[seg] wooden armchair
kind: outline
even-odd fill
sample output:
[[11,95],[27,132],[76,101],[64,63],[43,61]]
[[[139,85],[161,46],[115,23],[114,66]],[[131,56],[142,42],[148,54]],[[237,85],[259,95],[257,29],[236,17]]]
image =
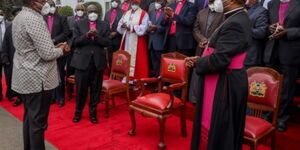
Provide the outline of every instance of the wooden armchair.
[[[130,62],[131,56],[128,52],[121,50],[120,50],[113,53],[113,54],[110,77],[108,80],[103,80],[102,90],[101,94],[103,94],[106,107],[105,112],[105,117],[108,118],[109,114],[109,100],[112,99],[112,103],[114,107],[115,106],[114,95],[122,93],[126,93],[128,103],[130,101],[129,88],[129,82]],[[121,83],[125,76],[126,80],[125,83]]]
[[[187,93],[188,74],[189,70],[185,65],[185,60],[186,56],[176,52],[162,55],[161,60],[160,77],[156,78],[149,78],[141,79],[136,82],[142,87],[141,93],[139,97],[133,101],[129,102],[129,110],[132,123],[132,128],[128,134],[132,136],[135,135],[136,124],[135,117],[135,112],[140,112],[143,116],[157,118],[159,123],[160,133],[160,141],[158,145],[158,149],[165,149],[166,147],[164,141],[165,122],[167,118],[172,116],[172,112],[178,110],[180,111],[181,133],[183,137],[187,136],[185,108]],[[158,93],[155,93],[144,95],[145,87],[145,83],[158,83]],[[181,98],[175,97],[173,94],[175,90],[181,90]],[[170,83],[172,84],[164,88],[162,86],[166,83]]]
[[[256,150],[259,143],[262,143],[266,138],[271,138],[271,149],[274,150],[275,148],[275,134],[278,116],[279,103],[281,92],[283,76],[274,70],[269,68],[259,67],[254,67],[247,70],[248,76],[249,89],[248,98],[248,108],[250,108],[252,114],[246,116],[246,120],[244,136],[244,143],[250,145],[251,150]],[[271,124],[267,120],[262,119],[265,112],[272,112],[273,116]]]

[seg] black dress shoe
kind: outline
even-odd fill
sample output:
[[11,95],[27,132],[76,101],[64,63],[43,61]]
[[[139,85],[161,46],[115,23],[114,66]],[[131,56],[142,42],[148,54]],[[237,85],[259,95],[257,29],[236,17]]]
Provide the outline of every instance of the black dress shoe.
[[53,98],[51,101],[51,104],[55,104],[56,102],[55,98],[54,100]]
[[21,99],[17,99],[13,105],[15,107],[16,107],[22,104],[22,100]]
[[91,118],[90,116],[90,119],[91,123],[96,124],[98,123],[98,121],[97,117],[92,116]]
[[11,102],[14,101],[14,98],[9,98],[7,99]]
[[80,121],[81,117],[81,116],[76,115],[73,117],[73,121],[74,123],[78,123]]
[[282,132],[286,132],[287,128],[287,126],[286,122],[278,122],[278,123],[277,127],[278,131]]
[[59,107],[63,107],[64,105],[64,101],[60,101],[58,105]]

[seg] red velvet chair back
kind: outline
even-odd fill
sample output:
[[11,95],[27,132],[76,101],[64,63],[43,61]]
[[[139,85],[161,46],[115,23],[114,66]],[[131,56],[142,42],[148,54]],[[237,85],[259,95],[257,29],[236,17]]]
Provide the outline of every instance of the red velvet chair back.
[[130,54],[128,52],[124,51],[118,51],[114,53],[113,52],[112,67],[112,72],[116,72],[126,74],[130,73],[129,72],[128,68],[130,67]]
[[123,50],[120,50],[113,53],[112,63],[111,72],[111,76],[114,75],[125,76],[129,76],[130,67],[130,63],[131,55],[127,52]]
[[[282,75],[281,75],[276,71],[270,68],[260,67],[252,67],[254,68],[250,68],[247,70],[248,76],[248,104],[252,109],[264,111],[272,111],[276,116],[278,110],[282,84]],[[261,116],[256,116],[259,117],[263,117]]]
[[185,66],[185,60],[183,60],[187,57],[177,52],[173,52],[175,53],[170,53],[162,55],[161,60],[160,77],[161,77],[163,81],[176,82],[187,82],[188,78],[188,73],[189,69]]

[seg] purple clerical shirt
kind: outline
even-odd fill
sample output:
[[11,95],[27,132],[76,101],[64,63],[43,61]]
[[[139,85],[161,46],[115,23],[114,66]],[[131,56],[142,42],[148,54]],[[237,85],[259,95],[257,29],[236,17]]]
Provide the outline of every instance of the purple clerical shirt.
[[[186,0],[181,1],[183,2],[178,2],[175,12],[176,15],[180,15],[179,14],[184,5],[186,1]],[[176,21],[173,21],[171,24],[171,25],[170,29],[169,34],[173,35],[176,34]]]
[[47,22],[48,20],[48,29],[51,35],[52,33],[52,29],[53,25],[54,17],[53,15],[49,15],[48,18]]
[[279,24],[283,26],[284,24],[283,25],[284,21],[285,15],[288,9],[290,2],[280,2],[279,15]]
[[112,9],[110,16],[110,29],[112,29],[112,26],[116,17],[117,13],[117,10],[116,9]]
[[[90,29],[96,29],[96,22],[89,21],[91,22],[89,22],[90,26]],[[90,38],[93,40],[96,38],[93,36]]]
[[158,19],[161,15],[163,10],[161,9],[157,11],[156,16],[156,22]]

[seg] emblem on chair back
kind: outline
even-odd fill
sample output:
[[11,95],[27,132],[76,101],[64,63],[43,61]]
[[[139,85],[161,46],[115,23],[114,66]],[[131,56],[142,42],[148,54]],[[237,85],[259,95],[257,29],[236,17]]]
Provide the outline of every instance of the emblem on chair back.
[[262,83],[254,81],[252,83],[251,81],[250,88],[249,94],[252,96],[263,97],[265,97],[266,90],[267,88],[266,84],[262,82]]
[[130,56],[131,55],[127,56],[124,54],[123,54],[125,51],[121,53],[119,52],[114,53],[112,63],[112,72],[114,72],[126,74],[128,73],[128,68],[130,65]]
[[182,59],[169,58],[165,57],[166,58],[162,58],[161,65],[161,74],[160,72],[161,77],[174,79],[176,80],[185,81],[186,71],[185,61]]
[[254,103],[265,105],[275,108],[277,103],[277,99],[280,93],[278,93],[279,87],[279,81],[275,79],[274,78],[272,75],[267,72],[258,72],[248,75],[249,91],[248,97],[248,101]]

